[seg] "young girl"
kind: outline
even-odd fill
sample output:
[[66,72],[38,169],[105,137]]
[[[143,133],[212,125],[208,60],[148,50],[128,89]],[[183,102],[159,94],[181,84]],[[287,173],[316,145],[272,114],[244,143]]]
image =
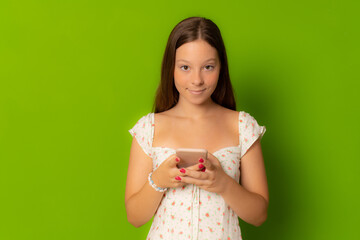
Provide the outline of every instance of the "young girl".
[[[177,24],[170,34],[163,58],[160,84],[157,91],[154,107],[155,111],[143,116],[129,131],[133,137],[131,148],[125,195],[125,202],[128,221],[136,227],[140,227],[154,217],[147,239],[151,240],[162,239],[227,239],[237,240],[242,238],[238,217],[252,225],[259,226],[266,220],[269,199],[266,175],[260,141],[266,130],[265,126],[259,126],[256,120],[248,112],[236,111],[235,101],[229,76],[227,58],[223,41],[218,27],[211,20],[200,17],[190,17]],[[180,170],[177,166],[182,160],[176,156],[176,148],[202,148],[208,150],[208,159],[199,158],[199,163]]]

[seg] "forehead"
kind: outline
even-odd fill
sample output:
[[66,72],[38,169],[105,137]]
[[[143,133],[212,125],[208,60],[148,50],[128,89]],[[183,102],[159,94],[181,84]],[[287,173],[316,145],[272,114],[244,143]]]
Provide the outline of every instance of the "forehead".
[[182,45],[176,50],[176,61],[179,61],[184,60],[188,62],[201,62],[212,58],[216,60],[218,59],[217,52],[217,50],[205,41],[203,40],[198,40],[190,42],[189,42]]

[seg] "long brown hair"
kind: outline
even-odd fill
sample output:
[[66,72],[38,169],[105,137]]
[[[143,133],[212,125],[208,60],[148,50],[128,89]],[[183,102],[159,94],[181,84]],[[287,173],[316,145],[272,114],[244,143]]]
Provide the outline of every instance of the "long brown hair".
[[228,69],[228,65],[226,51],[220,31],[216,24],[212,21],[203,17],[190,17],[183,20],[176,25],[170,34],[162,61],[161,76],[161,80],[157,90],[153,110],[156,113],[162,112],[170,109],[176,105],[179,99],[179,94],[174,83],[174,70],[176,49],[186,43],[200,39],[204,40],[213,47],[217,49],[218,54],[221,64],[218,82],[216,88],[211,96],[212,100],[216,103],[224,107],[234,110],[236,110],[236,105]]

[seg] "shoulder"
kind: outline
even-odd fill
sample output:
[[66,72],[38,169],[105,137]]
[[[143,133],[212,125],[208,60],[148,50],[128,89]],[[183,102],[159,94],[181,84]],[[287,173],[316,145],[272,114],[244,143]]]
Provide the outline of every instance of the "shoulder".
[[218,105],[217,113],[218,115],[222,115],[226,116],[235,117],[239,115],[239,112],[238,111],[227,108],[220,105]]
[[244,111],[240,110],[242,111],[239,111],[239,119],[240,123],[255,122],[256,122],[256,121],[255,117],[248,112]]
[[134,131],[136,129],[147,128],[145,127],[151,126],[152,122],[153,115],[152,117],[153,112],[152,114],[151,112],[147,114],[142,116],[136,120],[136,122],[134,126],[133,127]]
[[158,113],[154,113],[154,119],[156,119],[155,122],[158,123],[165,121],[168,119],[172,118],[172,116],[173,115],[169,114],[169,110],[167,111],[166,111]]
[[237,132],[238,132],[239,112],[235,110],[230,109],[220,106],[220,107],[217,111],[216,115],[217,121],[223,123],[221,124],[228,126],[226,127],[232,130],[230,131]]
[[176,117],[172,112],[171,109],[166,111],[158,113],[154,113],[153,118],[153,123],[156,129],[156,132],[159,132],[166,131],[175,123]]

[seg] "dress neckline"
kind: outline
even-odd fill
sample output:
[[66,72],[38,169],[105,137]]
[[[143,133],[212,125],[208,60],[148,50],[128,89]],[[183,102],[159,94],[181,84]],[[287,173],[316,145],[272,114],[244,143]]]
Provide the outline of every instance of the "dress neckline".
[[[151,148],[154,149],[165,149],[170,150],[174,152],[176,151],[176,149],[168,147],[164,147],[160,146],[152,147],[152,145],[154,134],[155,122],[154,117],[155,113],[151,113],[151,122],[152,120],[151,127]],[[239,145],[235,146],[230,146],[219,149],[212,153],[210,154],[214,155],[222,151],[233,148],[235,149],[239,149],[240,151],[240,138],[239,140]],[[239,111],[238,118],[238,133],[240,130],[240,121],[241,111]]]
[[[240,149],[240,145],[236,146],[231,146],[222,148],[210,154],[215,155],[220,152],[226,150],[233,148],[236,149]],[[152,149],[165,149],[175,152],[176,150],[176,149],[168,147],[164,147],[158,146],[156,147],[152,147]]]

